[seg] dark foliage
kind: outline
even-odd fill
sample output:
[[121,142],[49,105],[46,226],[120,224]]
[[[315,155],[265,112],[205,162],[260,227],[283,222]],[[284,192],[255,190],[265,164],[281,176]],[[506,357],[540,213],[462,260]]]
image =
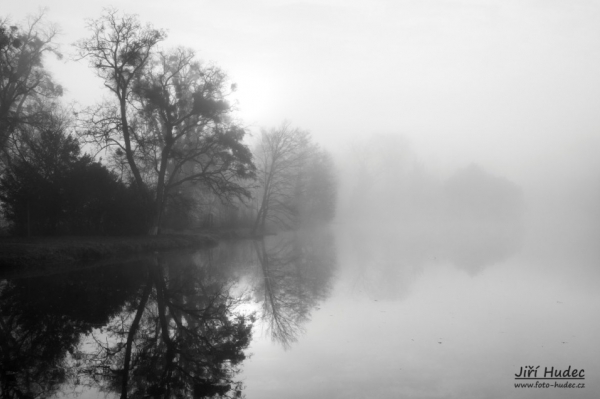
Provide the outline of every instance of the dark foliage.
[[89,113],[86,139],[124,159],[137,186],[151,188],[154,194],[154,208],[151,234],[156,234],[161,225],[168,202],[176,192],[194,186],[208,189],[224,202],[250,197],[250,192],[241,181],[254,178],[255,170],[250,151],[243,142],[245,131],[233,122],[231,116],[232,108],[226,98],[229,92],[226,74],[219,68],[196,61],[194,51],[180,48],[166,52],[158,50],[158,44],[167,37],[164,31],[141,24],[136,16],[124,15],[110,8],[98,19],[89,21],[88,25],[91,35],[77,43],[81,59],[86,58],[112,94],[114,103],[101,105]]
[[94,161],[87,155],[80,155],[80,148],[76,139],[65,135],[60,131],[47,130],[42,132],[37,139],[28,139],[25,156],[15,162],[0,180],[0,196],[4,216],[11,225],[14,235],[95,234],[130,234],[141,233],[147,229],[146,221],[150,206],[144,195],[138,190],[134,190],[120,181],[102,165]]
[[94,327],[104,324],[137,294],[141,272],[143,277],[144,269],[135,264],[125,268],[120,265],[92,269],[40,278],[21,279],[5,281],[0,287],[0,377],[0,397],[5,398],[39,398],[50,397],[58,393],[60,386],[74,377],[76,373],[73,362],[69,360],[69,355],[75,352],[83,334],[91,332]]

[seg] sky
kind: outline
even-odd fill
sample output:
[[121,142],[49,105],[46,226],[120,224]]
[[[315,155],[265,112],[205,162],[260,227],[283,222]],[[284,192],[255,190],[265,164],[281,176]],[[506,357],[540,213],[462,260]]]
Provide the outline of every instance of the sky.
[[[310,132],[315,140],[336,155],[341,165],[353,162],[352,154],[368,141],[387,135],[403,138],[396,143],[409,142],[415,157],[430,170],[448,178],[455,170],[474,163],[523,187],[537,228],[532,235],[552,232],[556,237],[539,243],[540,252],[548,251],[548,263],[559,256],[547,249],[561,246],[590,259],[590,269],[598,270],[600,230],[600,5],[600,0],[126,0],[118,2],[91,0],[76,3],[71,0],[3,0],[0,14],[16,23],[45,6],[48,20],[60,25],[62,34],[58,39],[66,56],[63,60],[48,58],[47,64],[58,82],[66,88],[65,100],[92,105],[108,94],[85,61],[74,62],[72,43],[87,36],[86,18],[97,18],[105,7],[114,6],[168,32],[163,48],[182,46],[194,49],[200,59],[219,65],[238,86],[235,98],[238,117],[256,137],[262,128],[272,128],[286,120]],[[578,271],[580,258],[572,256],[560,264]],[[535,288],[537,279],[546,277],[543,271],[536,271],[526,283]],[[406,253],[403,242],[388,241],[399,252]]]
[[[137,13],[142,21],[167,30],[169,36],[163,47],[185,46],[194,49],[200,59],[218,64],[238,86],[236,115],[255,133],[286,121],[311,132],[315,140],[334,153],[343,155],[353,143],[381,134],[404,136],[421,161],[442,172],[475,163],[518,182],[551,176],[595,178],[600,167],[600,45],[600,1],[584,0],[412,0],[306,0],[220,0],[122,1],[118,4],[100,0],[76,4],[66,0],[22,0],[5,2],[0,13],[16,23],[45,6],[48,20],[58,24],[62,31],[59,41],[66,56],[73,53],[72,43],[87,35],[85,18],[98,18],[103,7],[114,6],[126,13]],[[48,66],[67,91],[65,99],[91,105],[106,93],[85,61],[76,62],[67,56],[61,61],[48,58]]]

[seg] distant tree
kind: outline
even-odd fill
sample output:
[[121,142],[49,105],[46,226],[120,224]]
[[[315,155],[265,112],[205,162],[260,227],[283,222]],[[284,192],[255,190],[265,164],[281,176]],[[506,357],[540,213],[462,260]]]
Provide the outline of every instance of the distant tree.
[[448,179],[444,187],[444,192],[446,203],[446,210],[450,217],[465,220],[471,220],[480,222],[489,221],[501,221],[507,223],[520,221],[524,208],[524,199],[522,189],[516,184],[505,178],[492,175],[480,166],[475,164],[471,165],[458,171]]
[[332,220],[335,211],[336,193],[336,182],[333,161],[328,153],[311,142],[309,133],[285,123],[278,128],[263,132],[255,152],[258,171],[258,196],[259,204],[253,230],[255,232],[264,230],[267,221],[288,228],[293,228],[311,220],[325,222]]
[[8,148],[10,138],[18,131],[19,127],[29,124],[35,124],[40,115],[44,111],[42,106],[45,100],[57,98],[62,94],[62,88],[54,82],[50,74],[43,66],[44,54],[53,54],[61,58],[55,39],[58,29],[55,25],[45,23],[43,12],[35,17],[28,19],[25,26],[11,25],[7,19],[0,19],[0,151],[2,151],[2,160],[4,165],[11,160]]
[[245,131],[230,121],[231,106],[226,100],[226,76],[219,68],[202,64],[194,59],[194,52],[180,48],[169,52],[157,51],[157,44],[165,38],[165,33],[150,26],[143,27],[135,16],[120,16],[116,10],[109,10],[101,17],[88,23],[93,35],[78,43],[80,57],[90,59],[90,64],[104,81],[107,88],[113,93],[117,103],[103,105],[91,114],[90,127],[86,132],[87,138],[125,158],[137,186],[153,188],[154,194],[154,213],[151,234],[157,234],[167,199],[176,189],[185,184],[200,184],[210,189],[223,200],[251,195],[239,181],[255,176],[251,151],[242,143]]
[[284,123],[279,128],[263,131],[255,152],[258,172],[259,192],[259,205],[253,229],[254,232],[263,231],[268,220],[290,228],[297,210],[292,205],[294,193],[302,168],[308,159],[310,148],[310,141],[308,132],[292,127],[288,123]]
[[311,153],[301,174],[301,178],[295,191],[298,196],[297,200],[299,209],[299,224],[304,225],[311,225],[329,222],[334,218],[336,210],[337,194],[337,189],[338,183],[335,165],[332,157],[326,150],[319,148],[315,148]]

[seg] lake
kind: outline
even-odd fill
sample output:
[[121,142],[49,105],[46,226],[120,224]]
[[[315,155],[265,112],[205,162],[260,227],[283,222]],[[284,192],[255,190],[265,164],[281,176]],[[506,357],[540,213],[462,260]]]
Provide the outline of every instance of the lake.
[[[212,396],[262,398],[588,398],[600,395],[599,324],[597,313],[600,308],[598,251],[581,223],[558,226],[535,222],[521,226],[477,223],[428,226],[337,225],[327,229],[281,234],[260,240],[225,241],[213,249],[150,254],[127,262],[68,273],[2,281],[0,295],[2,314],[2,390],[9,398],[24,393],[31,397],[118,397],[124,386],[129,396]],[[539,387],[515,387],[529,382]],[[128,369],[126,382],[121,370]]]

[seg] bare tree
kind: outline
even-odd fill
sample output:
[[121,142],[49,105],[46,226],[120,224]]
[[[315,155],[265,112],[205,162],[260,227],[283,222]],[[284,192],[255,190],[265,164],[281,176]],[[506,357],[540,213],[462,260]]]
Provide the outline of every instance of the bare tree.
[[166,38],[165,32],[154,28],[150,25],[143,27],[135,16],[130,15],[120,16],[116,9],[108,9],[98,20],[88,20],[88,28],[93,34],[89,37],[76,43],[81,58],[89,58],[90,66],[95,69],[97,74],[104,82],[104,86],[114,94],[118,101],[117,108],[103,107],[95,121],[101,127],[94,132],[96,137],[103,140],[105,145],[115,145],[123,149],[133,175],[138,186],[143,186],[143,181],[134,156],[136,149],[132,143],[134,134],[130,127],[130,101],[132,96],[131,87],[135,78],[141,73],[157,44]]
[[325,223],[331,221],[335,213],[337,190],[337,179],[333,160],[329,153],[311,141],[309,133],[284,123],[279,128],[263,132],[255,152],[258,174],[259,190],[257,194],[259,205],[252,233],[263,232],[268,221],[285,228],[296,228]]
[[296,128],[292,128],[289,123],[284,123],[279,128],[268,131],[263,131],[256,150],[256,160],[261,193],[260,203],[252,232],[263,231],[267,220],[271,220],[286,227],[290,226],[294,211],[292,204],[296,185],[300,170],[307,160],[310,152],[310,142],[308,132]]
[[62,95],[62,88],[54,82],[49,72],[43,68],[43,59],[45,54],[53,54],[62,57],[54,40],[58,32],[58,26],[44,22],[44,13],[40,12],[37,16],[29,18],[23,27],[11,25],[7,19],[0,19],[0,149],[3,153],[3,163],[9,162],[9,143],[20,126],[35,123],[39,115],[44,113],[46,99],[53,99]]
[[193,51],[179,48],[168,52],[157,51],[157,44],[165,38],[164,32],[148,26],[143,27],[135,16],[120,16],[116,10],[108,10],[102,17],[89,23],[92,36],[78,43],[80,56],[89,58],[92,66],[118,100],[118,106],[105,105],[96,109],[91,115],[87,136],[102,147],[114,149],[117,156],[124,156],[138,186],[154,189],[154,210],[151,234],[157,234],[168,194],[183,184],[200,183],[223,199],[249,197],[250,193],[241,185],[240,180],[254,177],[254,167],[250,150],[242,143],[245,131],[230,121],[231,107],[225,98],[228,93],[226,76],[219,68],[196,61]]

